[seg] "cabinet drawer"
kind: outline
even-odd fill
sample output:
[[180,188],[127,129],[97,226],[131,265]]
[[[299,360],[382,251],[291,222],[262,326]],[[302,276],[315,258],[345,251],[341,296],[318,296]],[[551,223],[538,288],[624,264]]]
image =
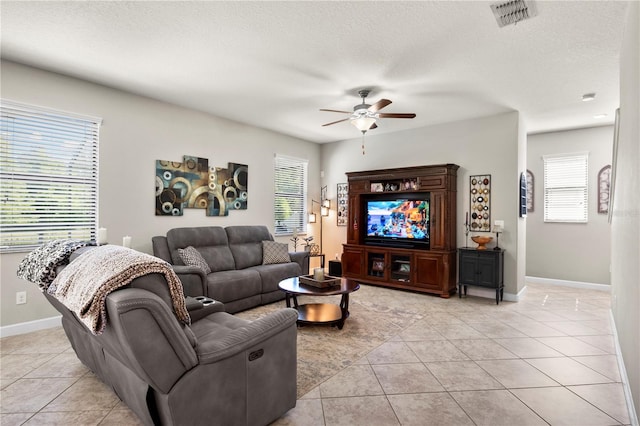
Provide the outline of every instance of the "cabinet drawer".
[[436,175],[432,176],[421,176],[419,179],[419,184],[420,190],[428,190],[441,189],[445,189],[446,176],[442,175]]

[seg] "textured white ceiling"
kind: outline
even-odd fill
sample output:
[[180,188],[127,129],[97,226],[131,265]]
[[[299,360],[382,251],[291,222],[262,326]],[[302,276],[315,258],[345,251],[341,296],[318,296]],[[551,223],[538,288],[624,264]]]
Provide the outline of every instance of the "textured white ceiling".
[[[477,1],[240,2],[236,1],[42,2],[0,1],[2,58],[69,75],[316,142],[327,142],[358,137],[358,131],[347,122],[325,127],[321,125],[347,116],[317,110],[324,108],[351,110],[359,101],[357,89],[373,88],[369,104],[383,97],[394,101],[383,112],[416,112],[416,119],[384,119],[373,132],[383,133],[496,114],[513,110],[522,112],[529,133],[611,123],[619,101],[619,54],[627,1],[539,1],[537,18],[499,29],[487,2]],[[595,102],[581,102],[581,95],[590,92],[598,93]],[[595,120],[593,114],[608,113],[605,119]]]

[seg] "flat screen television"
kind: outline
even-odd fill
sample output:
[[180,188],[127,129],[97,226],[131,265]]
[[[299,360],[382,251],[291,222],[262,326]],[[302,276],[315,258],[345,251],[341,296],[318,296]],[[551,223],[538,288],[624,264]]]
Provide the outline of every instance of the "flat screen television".
[[429,211],[430,199],[429,194],[398,194],[380,195],[364,201],[364,211],[366,215],[366,228],[363,238],[365,244],[387,246],[402,248],[429,248]]

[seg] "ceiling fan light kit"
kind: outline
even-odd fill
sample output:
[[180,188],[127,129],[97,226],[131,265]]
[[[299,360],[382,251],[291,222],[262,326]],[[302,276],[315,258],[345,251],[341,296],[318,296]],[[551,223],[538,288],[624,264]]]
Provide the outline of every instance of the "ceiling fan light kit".
[[[367,89],[362,89],[357,92],[362,99],[362,103],[353,107],[353,112],[330,109],[320,109],[320,111],[331,112],[335,112],[345,114],[350,114],[350,117],[324,124],[323,126],[327,126],[346,121],[348,121],[360,131],[364,139],[364,134],[369,130],[377,128],[377,121],[381,118],[415,118],[416,114],[412,113],[379,113],[380,110],[393,102],[387,99],[382,99],[371,105],[364,101],[371,91]],[[364,141],[363,143],[363,155],[364,153]]]
[[373,117],[364,116],[357,118],[353,119],[349,122],[353,125],[359,130],[363,133],[370,129],[372,125],[376,123],[376,119]]

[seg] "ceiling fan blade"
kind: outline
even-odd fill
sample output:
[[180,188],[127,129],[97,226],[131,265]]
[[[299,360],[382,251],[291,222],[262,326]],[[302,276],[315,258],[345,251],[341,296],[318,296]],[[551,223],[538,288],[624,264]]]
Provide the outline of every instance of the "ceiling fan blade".
[[328,109],[320,109],[320,111],[329,112],[333,112],[342,113],[351,114],[352,112],[338,110]]
[[376,124],[377,123],[373,123],[371,127],[368,129],[370,130],[374,129],[378,127]]
[[368,111],[372,112],[376,112],[387,106],[393,102],[387,99],[382,99],[377,102],[369,107]]
[[347,118],[343,119],[328,123],[321,125],[324,126],[322,127],[327,126],[342,122],[349,120],[351,118]]
[[413,113],[381,113],[377,115],[381,118],[415,118],[417,114]]

